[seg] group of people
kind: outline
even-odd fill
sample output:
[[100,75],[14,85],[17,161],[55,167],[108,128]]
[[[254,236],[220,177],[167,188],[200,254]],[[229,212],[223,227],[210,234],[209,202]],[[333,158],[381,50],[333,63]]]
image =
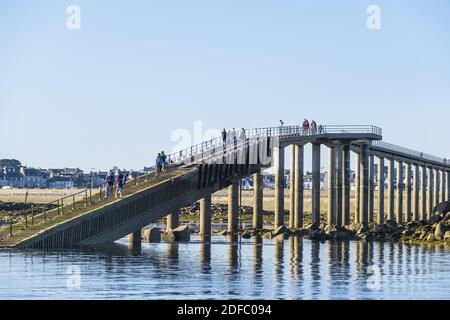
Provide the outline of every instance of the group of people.
[[162,151],[157,155],[156,160],[156,164],[157,170],[156,174],[157,176],[160,175],[161,172],[165,171],[166,167],[167,157],[164,151]]
[[234,145],[236,148],[238,141],[238,139],[242,141],[244,141],[247,139],[246,134],[245,128],[241,128],[238,133],[235,128],[230,129],[226,130],[225,127],[222,131],[222,140],[224,148],[228,145]]
[[129,173],[122,172],[119,168],[114,171],[110,169],[106,177],[106,180],[105,185],[106,183],[105,192],[105,199],[110,199],[113,197],[114,189],[115,187],[115,197],[118,198],[123,198],[123,189],[128,177]]
[[310,122],[305,118],[302,125],[303,134],[305,135],[314,134],[319,134],[323,133],[323,125],[317,126],[315,120],[313,120]]

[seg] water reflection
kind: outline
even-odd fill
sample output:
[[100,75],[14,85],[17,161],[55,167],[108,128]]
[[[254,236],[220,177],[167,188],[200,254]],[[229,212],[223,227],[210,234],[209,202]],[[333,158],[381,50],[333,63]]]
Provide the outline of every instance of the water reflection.
[[[267,239],[259,238],[243,239],[236,235],[228,237],[214,237],[209,241],[199,241],[194,237],[190,243],[164,242],[156,244],[143,244],[139,255],[125,241],[106,247],[59,251],[20,251],[0,252],[0,298],[42,298],[42,291],[50,298],[166,298],[237,298],[248,299],[269,298],[292,299],[411,299],[428,298],[450,299],[450,262],[448,258],[450,246],[415,245],[358,241],[333,241],[323,242],[304,240],[298,237]],[[84,288],[79,291],[69,291],[64,287],[67,280],[66,268],[75,265],[80,266]]]

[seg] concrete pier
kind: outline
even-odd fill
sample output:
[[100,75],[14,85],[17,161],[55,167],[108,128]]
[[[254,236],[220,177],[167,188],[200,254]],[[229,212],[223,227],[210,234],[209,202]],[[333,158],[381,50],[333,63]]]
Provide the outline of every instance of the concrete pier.
[[320,144],[313,143],[312,148],[312,221],[313,225],[318,226],[320,225],[320,169],[321,155]]
[[140,229],[128,235],[128,247],[133,250],[140,250],[141,248],[141,242],[142,238],[141,233],[141,229]]
[[428,186],[427,195],[427,215],[426,219],[428,219],[431,217],[434,206],[434,202],[433,199],[434,193],[433,189],[434,185],[433,184],[434,180],[433,175],[433,169],[429,167],[427,169],[427,178],[428,176],[427,183],[427,188]]
[[420,179],[420,168],[416,163],[413,168],[413,192],[412,211],[413,221],[418,222],[420,218],[419,219],[420,211],[420,183],[419,185]]
[[378,175],[377,179],[378,185],[378,217],[377,221],[379,225],[384,223],[384,191],[385,187],[384,182],[384,170],[385,172],[384,163],[384,158],[379,157],[378,162]]
[[412,221],[412,167],[411,163],[407,163],[406,166],[406,177],[405,186],[406,190],[405,201],[405,222],[409,222]]
[[258,229],[262,229],[263,227],[263,180],[262,176],[260,172],[253,174],[253,184],[254,182],[253,189],[253,228]]
[[343,224],[348,225],[351,223],[350,218],[350,208],[351,186],[351,178],[350,155],[350,146],[347,144],[343,146],[343,157],[344,165],[343,172],[344,177],[343,196],[343,211],[344,219]]
[[441,188],[440,186],[441,193],[440,202],[442,202],[446,201],[446,187],[447,183],[446,182],[447,176],[445,171],[441,171]]
[[375,183],[375,170],[374,155],[369,155],[369,223],[375,222],[374,221],[374,203]]
[[335,210],[336,214],[336,226],[343,226],[344,219],[343,214],[343,176],[344,172],[343,163],[343,146],[340,144],[335,147],[336,153],[336,189],[335,193],[336,201],[336,206]]
[[421,211],[420,220],[425,221],[427,218],[428,205],[427,204],[427,187],[428,183],[427,168],[425,167],[421,167],[421,190],[420,195],[421,202],[420,207]]
[[295,145],[295,181],[294,204],[294,228],[298,229],[303,227],[304,195],[304,145]]
[[395,167],[395,161],[392,159],[389,160],[388,173],[388,220],[394,220],[395,218],[395,179],[394,175]]
[[360,154],[356,154],[355,171],[355,197],[354,206],[355,212],[354,217],[355,223],[359,223],[360,221],[360,206],[361,202],[360,199],[361,179],[361,175]]
[[368,145],[362,145],[361,148],[361,158],[360,156],[361,164],[360,162],[361,168],[361,211],[360,222],[366,227],[368,226],[369,204],[369,149]]
[[398,161],[396,185],[397,186],[396,195],[396,211],[395,209],[396,217],[396,222],[400,224],[401,223],[403,222],[403,192],[404,186],[403,163],[402,161]]
[[[434,205],[435,207],[440,201],[440,170],[436,169],[434,171],[434,195],[433,197],[434,201]],[[434,206],[433,208],[434,211]]]
[[273,150],[273,154],[275,177],[275,205],[274,216],[275,214],[274,221],[275,227],[278,227],[284,224],[284,148],[279,146],[275,146]]
[[336,180],[336,149],[334,145],[329,146],[328,161],[328,200],[327,223],[329,225],[336,225],[336,184],[335,186]]
[[200,237],[204,239],[207,239],[211,237],[211,193],[204,198],[200,200]]
[[172,213],[167,216],[166,227],[166,232],[169,232],[175,229],[179,226],[179,212],[178,210]]
[[295,158],[295,146],[293,145],[291,146],[290,159],[290,163],[289,196],[289,228],[293,230],[295,223],[295,189],[296,191],[295,184],[295,169],[296,165]]
[[228,227],[227,231],[232,234],[237,233],[238,229],[239,207],[239,196],[238,198],[239,192],[239,182],[233,182],[228,188]]

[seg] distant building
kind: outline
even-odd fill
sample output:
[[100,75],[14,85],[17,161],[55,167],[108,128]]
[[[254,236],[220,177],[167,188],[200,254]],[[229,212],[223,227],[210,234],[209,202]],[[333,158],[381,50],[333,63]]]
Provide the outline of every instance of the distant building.
[[47,181],[44,177],[40,169],[21,167],[20,169],[20,173],[23,177],[23,187],[26,188],[45,188],[47,185]]
[[54,177],[47,180],[47,187],[51,189],[69,189],[74,187],[74,183],[70,178],[60,177]]

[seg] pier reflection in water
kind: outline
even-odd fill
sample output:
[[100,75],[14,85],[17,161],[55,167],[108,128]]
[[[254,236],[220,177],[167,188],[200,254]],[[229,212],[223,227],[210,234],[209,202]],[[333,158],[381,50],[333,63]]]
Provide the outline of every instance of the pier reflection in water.
[[[0,299],[44,298],[57,299],[89,298],[144,299],[199,299],[203,298],[232,299],[408,299],[428,298],[450,299],[450,274],[449,247],[417,246],[402,244],[355,241],[316,242],[295,237],[268,239],[259,238],[243,239],[238,236],[230,237],[214,237],[209,241],[204,241],[194,236],[189,243],[172,243],[144,244],[139,251],[130,250],[125,239],[114,246],[79,250],[50,252],[26,251],[0,252]],[[79,270],[81,288],[75,289],[67,287],[69,277],[74,275],[73,270]]]

